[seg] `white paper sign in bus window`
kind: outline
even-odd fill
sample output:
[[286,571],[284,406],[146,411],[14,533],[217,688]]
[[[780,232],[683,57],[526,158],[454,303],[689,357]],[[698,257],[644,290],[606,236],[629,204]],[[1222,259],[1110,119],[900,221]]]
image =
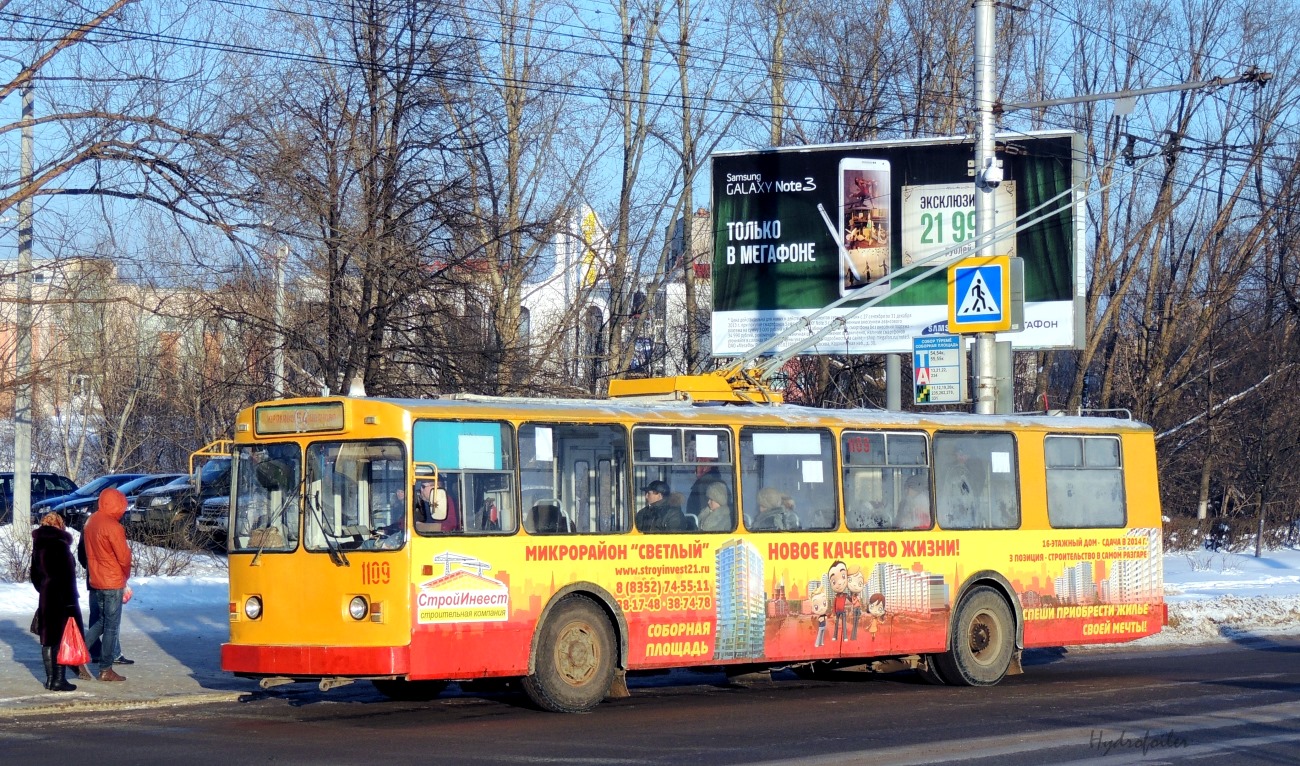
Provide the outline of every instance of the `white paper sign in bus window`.
[[696,457],[703,459],[717,459],[719,454],[718,447],[718,434],[695,434]]
[[778,433],[756,433],[752,435],[753,452],[757,455],[821,455],[821,435],[814,433],[802,433],[780,432]]
[[650,433],[649,438],[650,458],[669,459],[673,458],[672,435],[664,433]]
[[460,434],[458,444],[460,469],[477,469],[490,470],[496,468],[494,439],[490,436],[482,435]]
[[535,427],[534,443],[535,457],[538,462],[553,462],[552,429],[549,427],[539,427]]

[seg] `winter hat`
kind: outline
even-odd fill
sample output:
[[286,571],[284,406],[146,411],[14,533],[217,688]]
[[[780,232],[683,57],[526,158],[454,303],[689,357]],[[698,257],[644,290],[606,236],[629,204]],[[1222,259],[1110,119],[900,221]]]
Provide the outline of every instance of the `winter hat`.
[[124,495],[118,489],[110,488],[102,491],[98,498],[98,510],[105,511],[116,518],[120,519],[125,512],[127,505],[127,501]]

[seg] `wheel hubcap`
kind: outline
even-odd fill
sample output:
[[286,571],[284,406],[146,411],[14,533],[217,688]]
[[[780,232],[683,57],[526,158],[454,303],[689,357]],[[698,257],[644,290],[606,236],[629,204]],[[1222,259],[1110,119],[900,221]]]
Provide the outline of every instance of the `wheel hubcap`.
[[566,626],[558,639],[555,652],[557,670],[565,682],[573,686],[581,686],[591,681],[595,675],[600,662],[600,649],[595,631],[591,625],[583,622],[577,622]]
[[986,661],[992,658],[987,655],[993,645],[996,632],[996,627],[987,615],[978,615],[971,625],[969,641],[969,647],[976,660]]

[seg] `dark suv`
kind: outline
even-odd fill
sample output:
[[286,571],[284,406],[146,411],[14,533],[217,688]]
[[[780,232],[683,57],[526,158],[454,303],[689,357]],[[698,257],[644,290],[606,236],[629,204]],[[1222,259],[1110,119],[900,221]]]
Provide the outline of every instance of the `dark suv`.
[[172,529],[191,528],[204,500],[212,497],[230,495],[231,460],[229,456],[213,457],[191,476],[184,476],[168,484],[141,492],[135,499],[134,507],[128,510],[127,519],[131,524],[153,532]]
[[[34,472],[30,473],[31,479],[31,495],[30,500],[32,505],[50,497],[65,495],[76,490],[78,486],[72,480],[60,474],[49,472]],[[13,516],[13,504],[14,476],[13,472],[0,472],[0,524],[11,523]]]
[[142,476],[138,472],[106,475],[95,478],[70,493],[32,502],[32,510],[31,521],[33,525],[38,524],[41,517],[50,512],[57,512],[68,525],[80,532],[89,513],[70,513],[71,504],[75,504],[84,510],[92,502],[97,501],[99,493],[106,489],[117,487]]

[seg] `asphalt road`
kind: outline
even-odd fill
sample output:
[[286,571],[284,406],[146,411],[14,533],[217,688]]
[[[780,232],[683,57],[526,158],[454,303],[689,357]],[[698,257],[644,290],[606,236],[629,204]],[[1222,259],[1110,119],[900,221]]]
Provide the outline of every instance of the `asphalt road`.
[[33,716],[0,721],[0,753],[5,763],[94,764],[159,763],[206,764],[505,763],[649,764],[916,764],[1179,763],[1203,760],[1236,764],[1296,763],[1300,734],[1300,643],[1259,641],[1190,649],[1035,652],[1026,658],[1026,673],[987,689],[933,687],[911,673],[804,680],[779,672],[774,680],[730,683],[720,674],[681,673],[633,680],[632,698],[608,701],[586,715],[546,714],[530,708],[523,696],[494,690],[464,691],[429,702],[388,702],[362,683],[325,693],[285,687],[232,702],[199,706]]

